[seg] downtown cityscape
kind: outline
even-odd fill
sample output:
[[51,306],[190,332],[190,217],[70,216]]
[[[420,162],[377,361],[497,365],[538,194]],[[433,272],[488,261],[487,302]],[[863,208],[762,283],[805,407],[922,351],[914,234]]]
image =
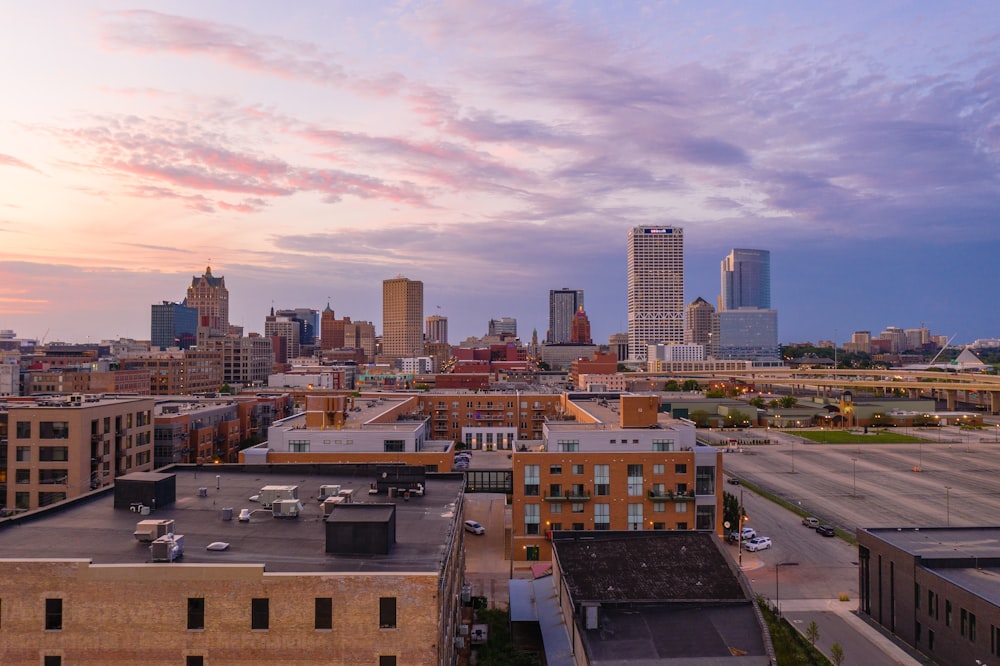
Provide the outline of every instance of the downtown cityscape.
[[5,99],[0,112],[0,534],[0,665],[396,665],[873,664],[1000,666],[1000,511],[1000,311],[991,306],[998,235],[1000,16],[990,4],[854,3],[829,7],[783,3],[425,0],[361,3],[55,2],[41,8],[20,2],[0,7]]

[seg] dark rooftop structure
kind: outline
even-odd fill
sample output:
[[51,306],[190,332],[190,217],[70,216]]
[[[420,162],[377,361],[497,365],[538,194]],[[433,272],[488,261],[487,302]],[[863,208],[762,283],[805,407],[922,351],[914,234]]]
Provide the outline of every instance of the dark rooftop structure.
[[770,664],[773,653],[765,624],[744,578],[713,533],[697,531],[645,532],[557,533],[553,536],[555,576],[561,595],[568,598],[572,619],[567,618],[567,627],[582,641],[589,664],[666,663],[726,663],[737,658],[740,664]]
[[[15,559],[89,558],[94,564],[139,564],[152,562],[149,544],[138,542],[133,534],[140,520],[173,520],[175,534],[184,535],[182,563],[213,564],[264,564],[267,572],[438,572],[459,526],[465,484],[459,475],[428,475],[425,495],[393,502],[384,496],[368,496],[374,474],[366,474],[363,467],[328,465],[275,465],[267,466],[215,465],[206,467],[180,466],[163,470],[144,480],[161,484],[172,475],[177,498],[166,506],[115,508],[114,489],[100,491],[52,507],[0,521],[0,558]],[[386,554],[327,554],[327,520],[319,499],[320,485],[335,484],[353,493],[351,502],[381,505],[373,508],[378,517],[394,516],[394,537]],[[302,508],[296,518],[278,518],[260,503],[249,500],[267,486],[295,486]],[[220,551],[206,550],[213,542],[227,542],[230,548]],[[359,517],[360,513],[332,511],[341,525],[349,513]],[[243,509],[249,510],[249,521],[237,519]]]

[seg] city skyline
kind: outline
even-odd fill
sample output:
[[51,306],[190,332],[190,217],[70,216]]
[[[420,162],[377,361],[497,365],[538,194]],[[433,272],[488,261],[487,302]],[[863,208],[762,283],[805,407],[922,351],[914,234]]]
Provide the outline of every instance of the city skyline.
[[518,319],[522,340],[546,331],[549,291],[567,285],[585,292],[595,343],[627,330],[625,235],[634,226],[675,226],[685,229],[685,305],[700,297],[716,303],[719,254],[743,246],[771,251],[772,307],[781,313],[780,341],[848,340],[852,331],[924,325],[959,342],[1000,336],[1000,315],[983,296],[992,293],[1000,198],[997,123],[1000,16],[987,4],[843,4],[757,3],[751,8],[711,2],[662,4],[437,2],[274,5],[266,2],[161,4],[104,0],[94,5],[9,3],[0,7],[5,102],[0,111],[0,326],[26,338],[73,341],[149,337],[150,304],[182,301],[184,284],[208,265],[228,279],[230,323],[260,333],[270,307],[332,309],[355,320],[380,322],[380,282],[402,272],[425,283],[425,311],[447,315],[453,341],[484,334],[483,323],[500,314]]

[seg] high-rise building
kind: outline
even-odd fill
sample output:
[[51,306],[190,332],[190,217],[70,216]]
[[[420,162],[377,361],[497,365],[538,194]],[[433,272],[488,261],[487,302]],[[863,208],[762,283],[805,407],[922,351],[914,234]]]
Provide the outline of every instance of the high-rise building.
[[322,312],[320,319],[320,345],[322,350],[338,349],[344,347],[344,320],[339,321],[335,318],[335,314],[329,303]]
[[448,340],[448,320],[446,316],[439,315],[435,314],[427,317],[425,322],[426,326],[425,336],[428,343],[442,343],[447,344]]
[[712,336],[711,357],[721,360],[748,360],[760,363],[780,363],[780,347],[778,343],[777,319],[777,310],[745,307],[734,310],[719,312],[714,315],[716,332]]
[[629,359],[636,361],[645,361],[649,344],[661,343],[679,343],[683,341],[684,283],[683,228],[670,226],[636,227],[629,230],[627,254]]
[[567,343],[571,341],[573,319],[577,311],[584,307],[584,290],[572,290],[564,288],[564,289],[549,291],[549,321],[546,342],[551,343]]
[[350,322],[350,318],[345,318],[346,322],[344,332],[344,347],[351,349],[359,349],[363,351],[367,361],[371,361],[375,358],[376,350],[376,339],[374,325],[372,322],[364,321]]
[[746,307],[751,307],[763,309],[771,309],[770,290],[770,252],[766,250],[746,249],[734,249],[721,263],[721,289],[718,306],[719,312]]
[[301,348],[300,341],[301,322],[290,317],[276,315],[273,308],[271,314],[266,317],[264,329],[265,336],[271,338],[280,338],[284,339],[285,358],[280,358],[281,354],[276,354],[276,362],[285,362],[289,359],[299,357]]
[[687,344],[699,344],[705,346],[706,351],[710,345],[712,328],[712,318],[715,313],[715,307],[699,296],[695,301],[689,304],[686,309],[684,341]]
[[274,313],[279,316],[284,316],[299,322],[299,343],[302,345],[311,345],[315,344],[319,314],[316,310],[308,308],[279,309]]
[[575,314],[573,320],[571,328],[571,338],[570,342],[573,344],[592,344],[593,342],[591,337],[589,317],[581,306]]
[[216,277],[211,274],[211,267],[206,267],[205,274],[199,277],[195,275],[192,279],[192,284],[188,287],[185,305],[197,309],[199,314],[198,329],[199,337],[217,337],[227,335],[229,331],[228,302],[228,290],[225,285],[224,277]]
[[159,305],[155,304],[151,305],[151,346],[162,351],[172,347],[186,349],[196,344],[199,318],[198,309],[169,301],[164,301]]
[[401,358],[421,355],[423,346],[423,285],[421,281],[411,280],[402,276],[383,281],[383,309],[382,356],[386,358]]
[[496,319],[490,319],[488,326],[488,336],[502,336],[517,337],[517,323],[516,318],[510,317],[503,317]]

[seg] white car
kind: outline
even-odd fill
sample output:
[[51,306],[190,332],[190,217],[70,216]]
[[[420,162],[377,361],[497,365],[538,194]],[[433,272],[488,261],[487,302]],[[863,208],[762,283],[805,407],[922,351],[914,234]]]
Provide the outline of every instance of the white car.
[[759,550],[768,549],[771,547],[772,543],[770,538],[765,536],[759,536],[751,539],[743,545],[747,551],[754,552]]
[[464,526],[465,530],[474,534],[481,535],[485,534],[485,529],[482,525],[477,522],[473,520],[464,520]]
[[731,542],[735,543],[741,540],[744,545],[756,536],[755,528],[747,527],[742,528],[742,534],[736,531],[731,532],[729,537]]

